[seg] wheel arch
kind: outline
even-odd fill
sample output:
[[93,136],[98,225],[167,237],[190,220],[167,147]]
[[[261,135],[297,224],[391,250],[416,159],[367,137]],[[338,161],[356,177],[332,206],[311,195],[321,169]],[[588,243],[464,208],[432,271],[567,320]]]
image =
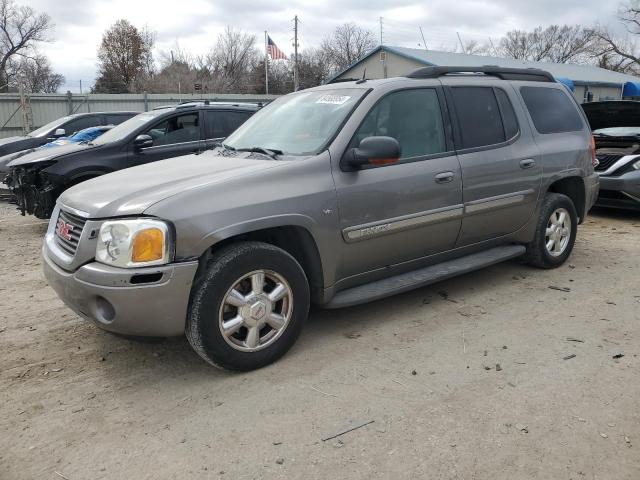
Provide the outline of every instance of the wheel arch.
[[579,176],[567,176],[554,180],[548,187],[547,192],[559,193],[565,195],[571,199],[575,207],[578,216],[579,224],[583,222],[586,215],[585,209],[586,201],[586,197],[585,186],[583,178]]
[[208,237],[209,244],[199,258],[201,267],[207,264],[207,260],[216,252],[224,247],[237,242],[248,241],[257,241],[270,244],[282,249],[294,257],[302,267],[308,279],[312,302],[317,302],[321,300],[324,287],[324,274],[321,259],[316,240],[310,230],[305,226],[293,223],[287,223],[269,226],[262,226],[258,223],[251,228],[243,229],[231,227]]

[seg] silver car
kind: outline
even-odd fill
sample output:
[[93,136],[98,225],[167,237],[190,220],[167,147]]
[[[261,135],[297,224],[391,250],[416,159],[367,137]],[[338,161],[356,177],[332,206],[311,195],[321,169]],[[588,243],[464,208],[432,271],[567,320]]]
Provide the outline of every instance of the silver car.
[[75,312],[108,331],[141,336],[171,336],[185,334],[196,352],[212,364],[229,369],[250,370],[272,363],[291,347],[303,327],[311,302],[332,309],[380,299],[518,256],[540,268],[561,266],[571,253],[579,226],[598,194],[590,131],[581,111],[565,88],[544,71],[490,68],[475,69],[428,67],[404,77],[327,85],[286,95],[261,110],[213,150],[119,171],[75,186],[62,194],[53,213],[43,248],[44,270],[50,285]]

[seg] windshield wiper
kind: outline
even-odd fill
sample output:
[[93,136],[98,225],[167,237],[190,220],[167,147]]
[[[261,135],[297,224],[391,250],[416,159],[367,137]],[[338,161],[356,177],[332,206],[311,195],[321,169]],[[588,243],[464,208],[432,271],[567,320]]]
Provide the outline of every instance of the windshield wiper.
[[269,149],[262,147],[251,147],[249,148],[239,148],[235,149],[236,151],[260,153],[268,156],[274,159],[279,155],[283,154],[283,150],[273,149]]

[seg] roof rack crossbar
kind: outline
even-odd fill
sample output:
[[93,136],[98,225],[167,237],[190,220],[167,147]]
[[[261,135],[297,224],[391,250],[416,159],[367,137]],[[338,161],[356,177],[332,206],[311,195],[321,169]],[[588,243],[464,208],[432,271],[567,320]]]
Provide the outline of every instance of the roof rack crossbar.
[[517,80],[547,82],[556,82],[555,78],[548,72],[544,70],[535,68],[509,68],[492,65],[485,65],[476,67],[464,66],[432,66],[420,68],[406,75],[407,78],[423,79],[432,78],[438,78],[449,74],[466,73],[479,73],[496,77],[503,80]]

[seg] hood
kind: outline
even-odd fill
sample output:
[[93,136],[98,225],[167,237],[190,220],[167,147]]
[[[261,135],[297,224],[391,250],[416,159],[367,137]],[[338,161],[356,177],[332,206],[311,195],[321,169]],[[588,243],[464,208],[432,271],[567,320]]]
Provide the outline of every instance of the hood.
[[67,144],[44,149],[37,149],[18,158],[8,163],[8,167],[24,166],[24,165],[58,159],[58,158],[75,152],[92,148],[97,148],[86,144]]
[[30,153],[34,152],[37,149],[33,148],[23,150],[5,155],[0,158],[0,172],[4,172],[8,173],[10,169],[9,168],[9,164],[14,160]]
[[151,163],[122,170],[95,178],[79,184],[65,191],[59,198],[59,203],[86,213],[92,218],[102,218],[142,214],[147,209],[154,204],[169,197],[194,188],[208,187],[269,169],[282,166],[285,162],[266,159],[258,160],[239,157],[220,157],[209,151],[199,155],[189,155]]
[[36,138],[27,136],[16,136],[0,139],[0,156],[2,156],[22,150],[30,148],[36,147],[42,144],[47,141],[40,138]]
[[610,101],[596,102],[581,104],[586,115],[592,130],[597,130],[602,128],[621,127],[640,127],[640,102],[636,101]]

